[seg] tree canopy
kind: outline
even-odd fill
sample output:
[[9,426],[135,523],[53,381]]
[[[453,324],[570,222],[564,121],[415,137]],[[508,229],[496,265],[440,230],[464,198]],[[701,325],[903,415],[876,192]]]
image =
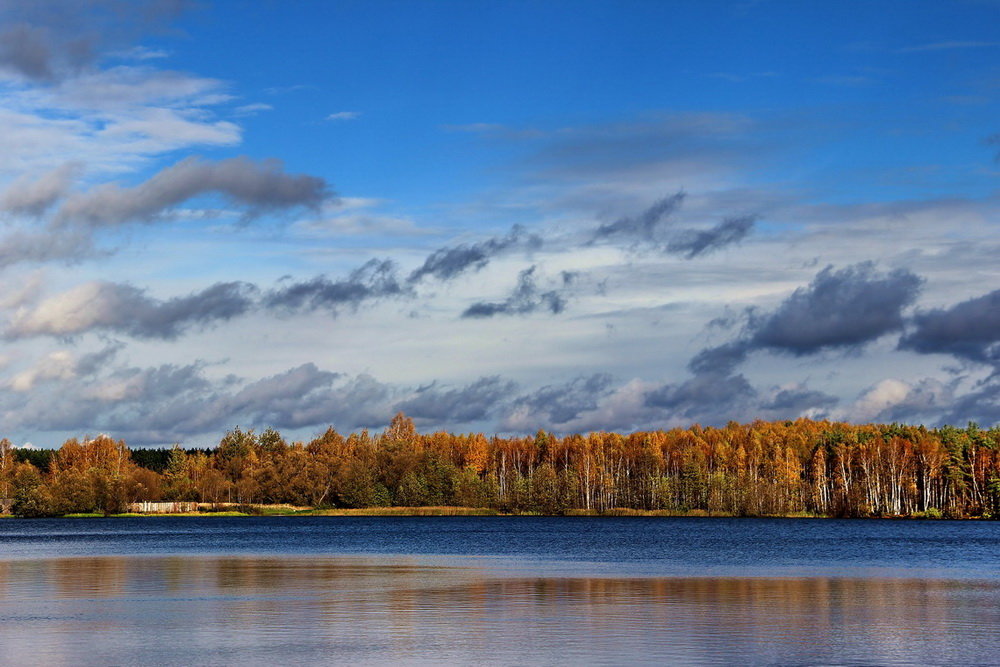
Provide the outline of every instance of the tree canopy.
[[0,440],[0,495],[12,500],[15,514],[37,516],[82,512],[117,513],[140,501],[178,501],[254,505],[278,503],[312,507],[352,507],[457,505],[494,508],[501,511],[557,514],[576,509],[599,512],[621,509],[713,512],[751,516],[803,513],[826,516],[905,516],[909,515],[994,517],[1000,514],[1000,428],[984,429],[974,424],[936,429],[896,424],[853,424],[808,420],[740,424],[630,433],[596,432],[561,437],[542,431],[531,437],[489,437],[483,434],[419,433],[412,420],[399,413],[385,431],[374,435],[365,430],[344,436],[331,427],[308,442],[287,442],[275,428],[258,432],[236,428],[224,434],[215,449],[129,449],[124,441],[106,437],[66,441],[58,450],[24,450]]

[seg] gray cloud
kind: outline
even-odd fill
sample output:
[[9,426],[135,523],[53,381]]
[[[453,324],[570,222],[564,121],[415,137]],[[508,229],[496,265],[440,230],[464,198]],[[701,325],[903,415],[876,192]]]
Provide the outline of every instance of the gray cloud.
[[676,420],[680,418],[709,424],[720,424],[732,420],[762,418],[779,419],[796,418],[805,414],[824,413],[839,402],[836,397],[800,385],[763,391],[754,388],[744,376],[736,372],[752,348],[744,341],[737,341],[704,349],[693,357],[687,365],[693,376],[684,382],[665,384],[645,394],[645,406],[664,411],[668,419]]
[[47,299],[32,308],[21,309],[15,314],[4,333],[4,338],[13,339],[44,335],[66,337],[96,330],[114,332],[141,338],[174,339],[188,327],[228,320],[245,313],[253,306],[256,288],[244,282],[218,283],[191,295],[161,301],[148,296],[145,291],[131,285],[106,282],[91,282]]
[[98,253],[93,244],[93,240],[90,235],[74,230],[67,230],[66,232],[56,234],[45,232],[13,232],[0,239],[0,268],[24,262],[44,262],[54,260],[63,260],[76,261]]
[[[331,422],[341,398],[348,398],[331,387],[342,374],[322,370],[312,363],[307,363],[250,383],[236,390],[221,386],[191,383],[181,387],[174,397],[145,395],[136,397],[136,415],[113,408],[107,421],[122,431],[132,431],[134,435],[149,440],[167,441],[220,430],[240,424],[247,426],[273,426],[281,428],[293,428]],[[363,399],[372,399],[370,392],[358,392]],[[344,408],[357,407],[353,401],[344,401]]]
[[[202,394],[211,390],[213,384],[202,375],[206,364],[199,362],[186,365],[165,364],[155,367],[144,368],[126,367],[114,370],[97,388],[94,394],[100,399],[107,402],[128,402],[140,400],[150,405],[154,405],[160,401],[169,401],[186,394]],[[135,429],[137,424],[129,424],[129,429]]]
[[[342,429],[383,426],[391,420],[394,400],[400,391],[365,374],[348,379],[339,373],[323,370],[310,362],[246,384],[231,376],[216,382],[205,376],[206,364],[200,361],[184,366],[169,364],[145,368],[129,366],[106,367],[115,352],[101,351],[105,363],[97,364],[96,360],[46,359],[35,372],[48,383],[43,387],[32,384],[31,390],[0,393],[0,415],[9,428],[29,428],[36,431],[108,432],[127,439],[133,446],[191,441],[192,437],[217,438],[222,430],[238,425],[290,429],[333,424]],[[96,373],[86,376],[72,369],[92,361]],[[65,360],[67,368],[57,368],[53,363]]]
[[[772,312],[762,314],[752,310],[747,312],[748,321],[740,338],[725,344],[703,349],[690,360],[688,366],[694,377],[681,385],[667,385],[648,395],[649,405],[678,410],[686,416],[696,414],[698,401],[732,407],[736,401],[747,401],[757,395],[743,376],[735,372],[755,350],[767,349],[799,356],[813,354],[825,349],[856,348],[903,327],[903,309],[915,301],[923,280],[905,269],[883,274],[877,273],[871,263],[861,263],[836,271],[829,266],[820,271],[807,287],[797,289]],[[809,407],[821,408],[830,406],[815,391],[805,394],[797,390],[793,393],[778,394],[760,408],[773,411],[793,410],[792,399],[819,401]]]
[[323,308],[336,312],[338,308],[346,306],[356,308],[365,301],[404,295],[408,292],[399,280],[395,263],[390,260],[372,259],[350,273],[348,278],[334,281],[322,276],[306,281],[287,284],[271,291],[265,297],[263,302],[266,307],[280,311],[292,312],[305,310],[310,311]]
[[314,423],[317,416],[317,407],[328,404],[326,391],[341,374],[322,370],[312,363],[307,363],[278,374],[254,382],[229,397],[217,401],[216,411],[222,415],[249,415],[252,422],[261,424],[266,423],[281,427],[296,427]]
[[17,215],[41,216],[46,210],[66,195],[73,180],[80,170],[80,165],[75,163],[67,163],[35,179],[22,177],[9,186],[0,198],[0,211]]
[[708,229],[676,229],[672,215],[683,205],[686,195],[683,191],[661,199],[638,215],[622,217],[612,222],[600,225],[593,233],[590,243],[605,241],[620,242],[635,248],[644,246],[689,259],[695,258],[741,241],[752,231],[756,219],[754,215],[729,218]]
[[712,371],[696,373],[691,379],[678,383],[668,383],[645,394],[645,406],[664,410],[672,419],[680,418],[695,422],[715,424],[733,419],[743,418],[750,412],[749,408],[756,398],[757,393],[742,374],[732,374]]
[[638,216],[619,218],[613,222],[600,225],[594,233],[593,240],[610,239],[622,239],[633,242],[659,243],[665,240],[665,235],[672,222],[669,218],[682,204],[686,195],[682,191],[671,196],[660,199]]
[[296,405],[294,396],[291,405],[296,408],[282,421],[275,421],[276,424],[284,423],[290,426],[303,426],[331,424],[343,429],[368,428],[376,428],[387,425],[393,416],[393,401],[400,390],[394,386],[381,382],[368,374],[361,374],[347,381],[343,384],[323,392],[316,392]]
[[199,438],[217,438],[223,430],[236,426],[296,429],[332,425],[343,430],[384,427],[399,409],[423,423],[465,423],[486,418],[505,405],[516,385],[499,377],[484,377],[463,387],[445,388],[436,383],[415,390],[384,383],[366,374],[351,377],[323,369],[310,362],[249,382],[230,376],[215,381],[208,378],[204,361],[183,365],[166,364],[147,368],[112,363],[122,347],[117,343],[78,359],[65,352],[47,357],[20,375],[33,374],[20,380],[16,390],[0,392],[0,417],[10,429],[29,428],[35,431],[108,432],[127,439],[133,446],[188,441]]
[[429,255],[421,267],[413,271],[407,280],[414,283],[429,275],[442,280],[449,280],[469,269],[478,270],[486,266],[491,258],[506,251],[517,248],[531,250],[541,247],[542,241],[539,236],[527,233],[521,225],[515,225],[508,234],[502,237],[494,237],[482,242],[440,248]]
[[535,420],[537,427],[563,425],[575,419],[583,413],[597,409],[600,400],[612,392],[612,377],[604,372],[586,376],[581,376],[560,385],[546,385],[531,393],[517,398],[510,405],[505,422],[507,426],[523,428],[528,421]]
[[680,419],[707,424],[720,424],[732,420],[762,418],[781,419],[798,417],[804,414],[827,410],[839,402],[836,397],[801,386],[777,389],[770,392],[762,392],[753,387],[743,375],[736,372],[752,348],[747,341],[739,340],[730,343],[703,349],[687,363],[693,377],[682,382],[665,384],[645,393],[645,406],[665,412],[666,418],[676,421]]
[[[74,431],[78,433],[113,432],[119,437],[128,437],[151,424],[153,409],[168,413],[175,404],[186,401],[193,404],[210,396],[211,383],[203,377],[204,364],[200,362],[183,366],[169,364],[148,368],[110,365],[117,350],[106,349],[83,357],[76,363],[77,373],[62,375],[59,384],[47,387],[35,387],[23,393],[8,392],[0,395],[0,409],[5,423],[11,428],[27,428],[40,431]],[[171,435],[157,442],[176,441],[178,421],[170,424]]]
[[872,263],[866,262],[835,271],[829,266],[822,270],[807,287],[797,289],[774,312],[762,315],[751,313],[746,344],[758,348],[766,348],[799,356],[811,354],[824,349],[855,348],[903,327],[902,310],[914,302],[923,282],[921,278],[906,270],[895,270],[886,274],[877,273]]
[[732,373],[745,361],[748,351],[747,345],[742,340],[731,343],[704,349],[694,356],[688,363],[689,370],[695,374],[718,374],[727,375]]
[[957,304],[948,308],[919,312],[913,318],[914,329],[902,337],[899,347],[926,354],[933,353],[949,354],[961,358],[984,363],[1000,364],[1000,289]]
[[49,62],[51,56],[47,36],[43,30],[22,23],[10,27],[0,35],[0,62],[30,78],[48,78],[51,74]]
[[775,418],[790,417],[796,417],[810,410],[831,408],[839,402],[838,398],[820,391],[814,390],[799,386],[790,388],[780,389],[769,398],[761,403],[761,409],[778,416]]
[[708,230],[683,230],[668,242],[666,249],[667,253],[682,255],[687,259],[691,259],[739,242],[745,238],[752,230],[755,223],[755,218],[751,216],[727,219]]
[[92,332],[110,332],[139,338],[172,340],[194,327],[204,327],[238,317],[261,307],[279,313],[305,312],[326,309],[335,314],[340,307],[358,308],[363,302],[404,295],[410,293],[399,281],[393,261],[373,259],[351,272],[347,278],[335,281],[321,276],[306,281],[284,284],[263,294],[258,286],[243,282],[218,283],[191,295],[160,300],[150,297],[144,289],[129,284],[97,281],[83,284],[65,292],[51,296],[34,305],[18,307],[2,334],[8,340],[42,336],[70,337]]
[[477,302],[468,307],[462,314],[462,318],[487,318],[499,315],[529,314],[541,310],[547,310],[554,314],[560,314],[565,308],[567,299],[558,291],[554,290],[541,292],[538,287],[534,277],[537,266],[533,266],[520,272],[517,284],[510,296],[503,302]]
[[768,396],[757,391],[738,370],[752,351],[766,349],[802,356],[828,349],[855,348],[903,327],[903,309],[914,302],[923,280],[904,269],[884,274],[877,273],[871,263],[861,263],[838,271],[826,266],[807,287],[797,289],[771,313],[748,312],[749,319],[741,337],[726,344],[703,349],[688,362],[693,377],[680,383],[667,383],[644,394],[646,407],[662,409],[672,418],[681,418],[711,423],[764,416],[775,418],[795,417],[808,412],[827,411],[838,402],[835,397],[800,386],[780,389]]
[[963,425],[971,421],[988,425],[994,425],[1000,423],[1000,383],[995,376],[979,384],[974,390],[956,398],[951,405],[949,411],[940,419],[939,424]]
[[395,405],[395,410],[402,411],[417,421],[438,424],[448,424],[474,422],[487,418],[509,399],[515,388],[515,383],[501,379],[499,376],[483,377],[472,383],[463,387],[450,389],[442,389],[435,383],[418,388],[414,396]]
[[114,342],[95,352],[84,354],[78,359],[76,365],[76,371],[79,376],[92,376],[97,374],[104,369],[108,367],[124,348],[124,344],[120,342]]
[[70,2],[55,0],[32,0],[28,2],[6,0],[0,3],[0,21],[5,27],[0,34],[0,67],[26,78],[39,81],[51,81],[71,76],[92,64],[105,49],[119,47],[147,32],[163,29],[189,4],[183,0],[77,0]]
[[199,195],[216,194],[245,209],[249,216],[299,207],[317,207],[332,194],[322,178],[305,175],[285,173],[279,160],[256,162],[244,157],[231,158],[217,162],[208,162],[191,157],[163,170],[145,182],[131,188],[124,188],[116,184],[107,184],[69,198],[58,210],[54,222],[57,227],[75,224],[96,228],[134,222],[148,222],[159,218],[170,208]]

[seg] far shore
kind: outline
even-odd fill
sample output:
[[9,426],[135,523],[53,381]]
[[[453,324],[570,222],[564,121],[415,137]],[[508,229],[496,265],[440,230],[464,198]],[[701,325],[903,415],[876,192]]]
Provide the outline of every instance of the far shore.
[[[762,515],[740,515],[724,512],[713,512],[700,509],[688,510],[641,510],[625,508],[611,508],[603,511],[580,509],[571,509],[559,514],[548,515],[529,511],[518,512],[502,511],[490,508],[443,506],[408,507],[330,508],[314,508],[285,505],[254,505],[250,506],[228,506],[204,507],[198,511],[168,512],[131,512],[107,514],[99,513],[73,513],[52,518],[124,518],[147,517],[226,517],[279,516],[296,517],[327,516],[394,517],[481,516],[553,516],[576,517],[664,517],[687,518],[772,518],[795,519],[825,519],[833,517],[806,513],[797,513]],[[925,520],[946,518],[937,514],[919,515],[864,517],[859,518],[905,519]],[[10,514],[0,514],[0,518],[19,518]]]

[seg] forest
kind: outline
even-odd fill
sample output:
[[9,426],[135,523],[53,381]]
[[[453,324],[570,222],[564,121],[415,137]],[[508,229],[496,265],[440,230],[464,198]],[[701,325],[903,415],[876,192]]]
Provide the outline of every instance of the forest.
[[854,424],[809,420],[766,422],[630,433],[596,432],[559,437],[541,430],[533,437],[489,437],[483,434],[418,433],[412,420],[399,413],[384,432],[373,434],[366,430],[344,436],[331,427],[312,441],[288,443],[277,430],[230,430],[213,449],[129,449],[124,441],[105,436],[69,440],[54,450],[19,449],[0,439],[0,494],[13,514],[26,517],[57,516],[76,513],[120,514],[139,501],[194,501],[208,507],[283,504],[313,508],[349,508],[451,506],[493,509],[514,514],[618,513],[625,510],[746,516],[904,517],[993,518],[1000,516],[1000,427],[931,428],[894,424]]

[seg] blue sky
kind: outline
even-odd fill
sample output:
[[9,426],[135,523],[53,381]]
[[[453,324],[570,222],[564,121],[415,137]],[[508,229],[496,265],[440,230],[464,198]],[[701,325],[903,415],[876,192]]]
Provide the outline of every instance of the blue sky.
[[[971,166],[982,162],[980,127],[995,117],[995,108],[983,99],[996,84],[996,6],[991,3],[949,5],[942,3],[715,3],[707,2],[301,3],[219,3],[186,15],[178,24],[186,39],[165,37],[153,43],[170,52],[169,65],[226,81],[236,107],[257,103],[276,107],[249,120],[240,152],[262,158],[277,155],[311,173],[329,174],[341,188],[406,202],[411,206],[433,204],[491,187],[510,160],[531,151],[530,145],[484,145],[451,128],[496,124],[531,131],[626,121],[655,114],[712,112],[740,114],[798,126],[826,149],[815,168],[799,177],[835,188],[848,172],[925,162]],[[989,178],[963,181],[981,195],[990,189]],[[323,122],[330,114],[358,113],[358,121]],[[944,134],[954,145],[946,155],[939,149]]]
[[945,423],[1000,421],[1000,219],[1000,120],[1000,4],[993,2],[133,2],[0,2],[0,267],[5,276],[0,302],[0,414],[6,435],[20,443],[56,445],[66,436],[108,432],[137,444],[211,444],[227,428],[273,426],[302,439],[326,428],[379,428],[402,408],[423,428],[496,432],[623,430],[754,419],[818,418]]

